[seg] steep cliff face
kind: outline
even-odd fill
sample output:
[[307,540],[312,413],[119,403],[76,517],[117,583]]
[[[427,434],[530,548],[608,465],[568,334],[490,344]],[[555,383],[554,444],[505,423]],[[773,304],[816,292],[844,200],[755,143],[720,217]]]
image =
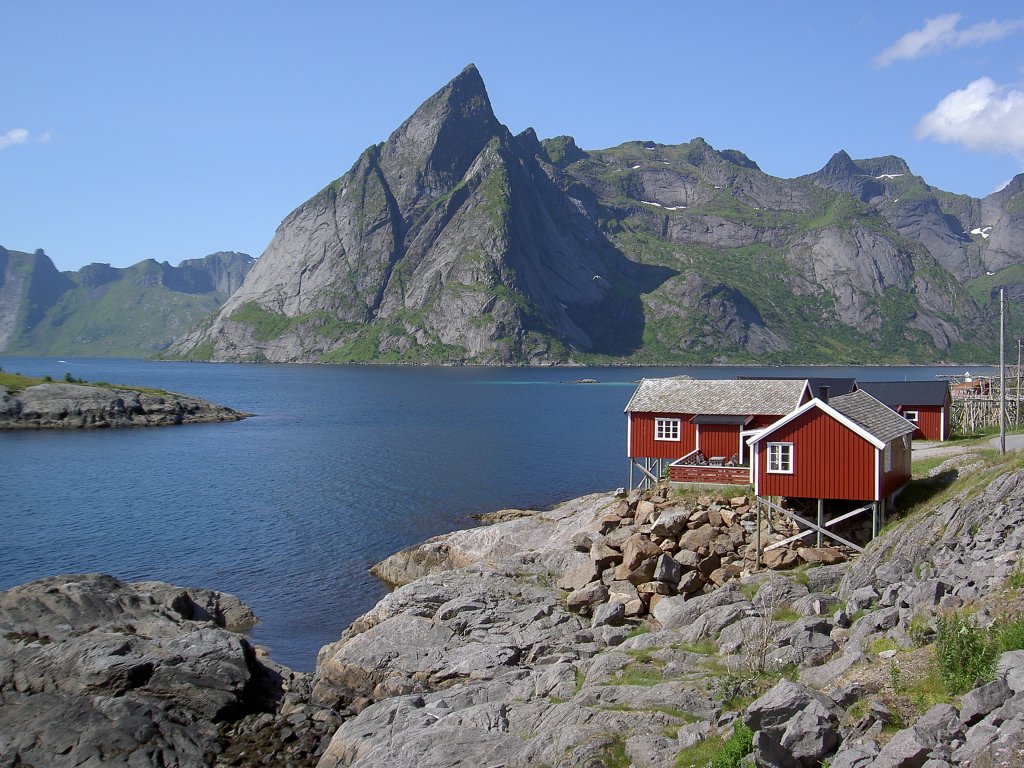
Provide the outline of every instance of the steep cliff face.
[[536,137],[514,137],[495,118],[478,72],[471,66],[428,100],[381,145],[367,149],[351,170],[289,215],[247,280],[211,321],[177,342],[169,353],[189,356],[198,350],[215,359],[317,360],[342,361],[376,358],[447,362],[541,362],[564,358],[574,350],[629,354],[639,346],[642,311],[635,292],[644,280],[657,279],[655,272],[629,263],[543,172],[532,152]]
[[41,320],[46,311],[64,292],[72,287],[73,283],[65,276],[58,272],[47,256],[40,249],[31,254],[7,250],[0,245],[0,350],[4,350],[23,328],[31,328]]
[[107,264],[89,264],[77,272],[59,272],[42,250],[30,254],[0,249],[0,351],[12,353],[147,356],[165,348],[171,340],[218,307],[243,280],[254,260],[248,255],[230,252],[215,253],[202,259],[187,260],[177,267],[147,259],[129,268],[114,268]]
[[584,151],[568,136],[540,141],[531,129],[515,137],[495,118],[479,73],[471,65],[426,102],[382,144],[368,148],[349,171],[286,217],[256,268],[218,313],[174,343],[169,355],[213,360],[471,362],[476,363],[782,361],[846,362],[936,360],[987,356],[976,328],[990,324],[987,294],[995,283],[1024,285],[1022,181],[982,201],[931,188],[897,156],[855,160],[841,150],[819,171],[797,179],[774,179],[739,150],[716,150],[701,138],[675,146],[633,141],[607,150]]

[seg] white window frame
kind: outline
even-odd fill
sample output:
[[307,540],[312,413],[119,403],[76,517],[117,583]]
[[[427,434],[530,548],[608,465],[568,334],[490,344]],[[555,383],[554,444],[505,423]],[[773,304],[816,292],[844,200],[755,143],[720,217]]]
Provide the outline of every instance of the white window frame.
[[892,471],[893,462],[892,461],[892,444],[887,442],[883,449],[883,472],[888,473]]
[[681,418],[670,418],[658,417],[655,419],[654,436],[655,441],[681,442]]
[[919,410],[907,410],[903,412],[904,418],[914,424],[917,425],[919,421]]
[[794,470],[794,444],[791,442],[769,442],[767,445],[767,472],[771,474],[793,474]]

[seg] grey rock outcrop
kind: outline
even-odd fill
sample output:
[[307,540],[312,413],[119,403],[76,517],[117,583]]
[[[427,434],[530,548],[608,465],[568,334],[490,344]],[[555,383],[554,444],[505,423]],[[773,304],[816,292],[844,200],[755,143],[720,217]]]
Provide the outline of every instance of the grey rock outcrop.
[[[198,767],[213,765],[220,753],[244,742],[261,743],[268,753],[290,754],[278,731],[257,741],[236,732],[240,724],[249,730],[260,717],[272,724],[286,698],[308,687],[307,677],[262,660],[242,636],[227,628],[242,629],[256,623],[251,610],[235,597],[210,590],[185,589],[158,582],[129,584],[107,576],[93,574],[50,577],[0,593],[0,764],[53,767],[88,765]],[[317,729],[311,721],[290,751],[297,764],[311,765],[322,738],[333,730],[333,721]]]
[[102,386],[55,382],[32,385],[11,395],[5,386],[0,386],[0,429],[65,429],[143,426],[161,426],[181,424],[238,421],[250,415],[193,397],[173,393]]

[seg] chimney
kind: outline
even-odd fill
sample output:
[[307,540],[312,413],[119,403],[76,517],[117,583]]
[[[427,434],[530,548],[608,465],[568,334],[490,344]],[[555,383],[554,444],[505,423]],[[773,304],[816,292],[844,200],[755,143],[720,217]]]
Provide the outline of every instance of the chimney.
[[827,404],[829,401],[829,393],[830,387],[826,384],[819,384],[818,390],[818,399]]

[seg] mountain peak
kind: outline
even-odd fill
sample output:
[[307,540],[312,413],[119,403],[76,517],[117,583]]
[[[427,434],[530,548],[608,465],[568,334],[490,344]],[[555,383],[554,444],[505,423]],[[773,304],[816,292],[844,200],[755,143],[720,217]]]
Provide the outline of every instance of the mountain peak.
[[834,178],[844,178],[857,175],[863,175],[863,171],[852,159],[845,150],[840,150],[835,153],[821,170],[817,172],[816,176],[824,176]]
[[448,83],[429,98],[390,136],[380,151],[380,163],[402,210],[424,195],[428,198],[457,184],[473,161],[492,138],[505,131],[494,115],[482,78],[474,65],[470,64]]

